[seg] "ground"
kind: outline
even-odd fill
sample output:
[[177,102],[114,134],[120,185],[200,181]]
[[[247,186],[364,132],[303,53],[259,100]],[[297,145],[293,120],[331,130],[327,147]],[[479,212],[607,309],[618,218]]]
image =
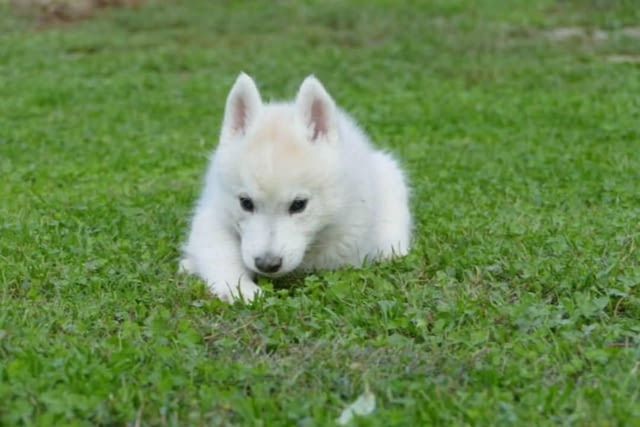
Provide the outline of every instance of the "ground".
[[[43,20],[0,3],[0,381],[0,424],[71,425],[324,425],[332,423],[368,386],[376,398],[376,411],[354,422],[360,425],[628,425],[640,418],[640,95],[640,11],[635,1],[497,0],[262,2],[156,1],[135,7],[101,9],[76,21]],[[200,280],[177,275],[177,259],[210,150],[215,146],[226,94],[241,69],[255,77],[266,100],[292,97],[304,76],[314,72],[343,107],[354,114],[378,145],[396,153],[411,177],[415,235],[412,253],[404,259],[365,268],[316,273],[279,282],[261,281],[267,296],[250,306],[226,305],[209,296]]]

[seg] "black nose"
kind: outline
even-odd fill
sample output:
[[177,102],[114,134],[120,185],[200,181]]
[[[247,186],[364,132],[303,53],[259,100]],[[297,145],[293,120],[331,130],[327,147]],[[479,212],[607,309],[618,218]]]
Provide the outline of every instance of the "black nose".
[[274,273],[278,271],[282,265],[282,257],[274,256],[270,254],[260,257],[255,257],[254,262],[258,270],[264,273]]

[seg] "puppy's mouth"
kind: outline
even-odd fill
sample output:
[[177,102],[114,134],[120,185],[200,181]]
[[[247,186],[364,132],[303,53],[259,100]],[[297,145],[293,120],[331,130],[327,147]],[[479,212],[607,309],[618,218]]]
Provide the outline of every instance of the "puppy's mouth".
[[288,269],[284,270],[280,270],[276,272],[266,272],[260,271],[256,269],[252,269],[255,274],[259,276],[270,278],[280,278],[292,272]]

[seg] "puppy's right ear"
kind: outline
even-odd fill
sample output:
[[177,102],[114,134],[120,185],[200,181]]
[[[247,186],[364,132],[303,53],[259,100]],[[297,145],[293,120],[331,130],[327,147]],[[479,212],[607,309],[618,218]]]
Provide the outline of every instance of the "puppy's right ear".
[[297,111],[307,129],[309,139],[314,142],[321,140],[332,140],[336,137],[337,131],[337,113],[335,103],[318,79],[310,74],[303,82],[298,92],[295,103]]
[[227,98],[223,123],[222,128],[222,135],[229,137],[237,137],[245,134],[248,128],[255,119],[262,105],[261,97],[253,79],[242,71],[237,78]]

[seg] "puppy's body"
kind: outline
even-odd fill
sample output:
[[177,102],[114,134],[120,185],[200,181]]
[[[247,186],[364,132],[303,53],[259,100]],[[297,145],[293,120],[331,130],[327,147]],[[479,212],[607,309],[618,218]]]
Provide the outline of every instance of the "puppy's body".
[[260,290],[251,278],[257,273],[275,278],[294,270],[333,269],[346,265],[360,265],[365,261],[406,254],[409,245],[411,221],[408,205],[408,192],[403,173],[390,155],[374,150],[365,135],[350,117],[338,109],[319,81],[310,76],[303,83],[294,102],[264,104],[252,79],[241,73],[228,97],[219,145],[210,162],[202,195],[196,207],[189,237],[185,247],[181,268],[204,279],[213,293],[222,299],[230,301],[241,296],[246,300],[252,300]]

